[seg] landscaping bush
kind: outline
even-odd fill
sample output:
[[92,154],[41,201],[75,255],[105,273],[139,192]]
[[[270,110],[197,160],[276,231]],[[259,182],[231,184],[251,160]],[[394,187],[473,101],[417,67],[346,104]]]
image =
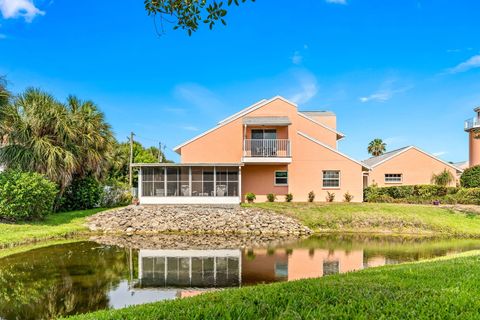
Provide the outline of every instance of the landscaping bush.
[[315,198],[315,193],[312,191],[311,190],[308,194],[308,200],[309,202],[313,202]]
[[274,202],[276,198],[276,195],[271,193],[269,194],[267,194],[267,198],[268,202]]
[[70,186],[66,189],[64,194],[60,202],[60,211],[69,211],[91,209],[100,206],[100,201],[102,198],[103,188],[97,180],[92,177],[86,177],[79,179],[74,179]]
[[387,202],[421,204],[430,204],[436,201],[449,204],[480,204],[480,188],[468,188],[446,187],[434,185],[417,185],[413,186],[376,187],[368,187],[364,189],[364,201],[369,202]]
[[133,203],[132,202],[133,198],[130,192],[127,184],[115,181],[111,181],[103,186],[103,190],[102,195],[100,202],[100,207],[106,208],[111,207],[125,206]]
[[347,191],[344,195],[344,202],[351,202],[353,200],[354,196],[352,195]]
[[287,202],[291,202],[293,199],[293,195],[292,193],[288,193],[287,195],[286,193],[285,200]]
[[469,168],[465,169],[461,176],[460,181],[462,187],[467,188],[473,188],[480,187],[480,166],[476,166]]
[[46,178],[42,175],[32,172],[7,171],[0,174],[0,218],[13,221],[37,219],[42,218],[46,215],[52,212],[58,190],[56,184]]
[[249,203],[253,203],[256,198],[256,195],[253,193],[250,192],[246,193],[245,197]]
[[335,198],[335,193],[331,192],[333,193],[331,193],[327,191],[326,201],[329,202],[333,202]]

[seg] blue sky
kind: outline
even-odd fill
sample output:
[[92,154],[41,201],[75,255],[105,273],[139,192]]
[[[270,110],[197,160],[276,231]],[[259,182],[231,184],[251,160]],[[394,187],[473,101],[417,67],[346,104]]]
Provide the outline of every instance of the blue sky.
[[473,115],[472,109],[480,103],[480,26],[478,22],[480,2],[468,0],[388,0],[260,0],[231,9],[227,17],[228,27],[218,26],[213,32],[204,27],[191,37],[180,31],[174,31],[167,25],[165,35],[158,37],[152,18],[147,16],[141,0],[99,1],[0,0],[0,74],[6,74],[13,92],[18,93],[30,86],[42,88],[62,99],[71,94],[95,101],[105,113],[119,139],[123,139],[133,130],[138,136],[138,140],[147,145],[157,145],[160,140],[167,146],[167,157],[179,160],[171,148],[213,126],[217,121],[261,99],[279,95],[295,100],[303,110],[333,110],[337,115],[338,129],[347,135],[339,144],[340,150],[358,159],[367,158],[366,145],[374,138],[383,138],[389,150],[408,145],[415,145],[448,161],[460,161],[468,159],[468,141],[462,122]]

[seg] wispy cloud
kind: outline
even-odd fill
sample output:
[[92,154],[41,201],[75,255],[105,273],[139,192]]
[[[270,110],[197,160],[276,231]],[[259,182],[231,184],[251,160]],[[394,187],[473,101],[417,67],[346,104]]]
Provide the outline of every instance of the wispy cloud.
[[411,85],[394,88],[394,84],[397,80],[388,79],[380,86],[379,90],[378,90],[373,93],[359,98],[359,101],[363,103],[372,102],[378,102],[383,103],[393,98],[394,95],[405,92],[411,89],[412,87]]
[[440,152],[436,152],[432,153],[432,155],[437,157],[447,154],[447,152],[445,151],[438,151]]
[[453,74],[465,72],[471,70],[471,69],[480,68],[480,55],[477,55],[473,56],[467,60],[459,64],[452,68],[447,69],[445,73],[452,74]]
[[0,0],[0,11],[4,19],[12,19],[16,18],[23,17],[26,22],[29,23],[37,16],[41,16],[46,13],[37,8],[34,4],[32,0]]
[[296,65],[300,65],[301,64],[303,60],[303,56],[301,55],[299,51],[295,51],[292,57],[291,58],[292,63]]
[[181,126],[180,128],[187,131],[198,131],[199,129],[197,127],[193,126],[188,126],[188,125],[186,126]]
[[326,3],[337,4],[345,5],[347,4],[347,0],[325,0]]
[[5,39],[8,37],[4,34],[0,33],[0,40]]
[[185,101],[204,112],[214,112],[218,115],[218,111],[223,109],[224,105],[218,97],[213,92],[201,85],[194,83],[185,83],[176,86],[174,90],[174,94],[177,98]]
[[302,104],[306,103],[312,99],[318,92],[318,85],[316,77],[312,73],[307,70],[300,70],[294,73],[294,78],[298,81],[299,89],[289,97],[289,100],[298,104]]
[[166,107],[162,109],[166,112],[167,112],[178,115],[182,115],[186,113],[186,110],[183,108],[170,107]]

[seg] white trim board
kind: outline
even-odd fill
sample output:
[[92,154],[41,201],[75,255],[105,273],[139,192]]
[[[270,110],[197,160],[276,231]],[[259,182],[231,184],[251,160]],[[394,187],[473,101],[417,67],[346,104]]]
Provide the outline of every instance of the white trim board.
[[160,204],[238,204],[242,202],[239,196],[235,197],[193,197],[184,196],[186,197],[178,196],[156,197],[150,197],[141,196],[139,199],[141,205]]
[[440,162],[460,172],[461,172],[465,171],[455,166],[436,157],[422,150],[415,146],[409,146],[398,152],[371,166],[372,169],[377,166],[388,161],[397,156],[400,155],[409,150],[414,149],[430,157],[431,158]]
[[208,134],[241,117],[266,105],[267,104],[274,101],[278,99],[283,101],[297,108],[296,104],[280,96],[276,96],[267,100],[262,100],[248,107],[225,119],[221,121],[214,127],[208,130],[181,144],[176,146],[173,150],[178,153],[179,149],[192,142]]
[[297,131],[297,135],[298,134],[303,137],[332,151],[358,164],[363,168],[371,169],[370,167],[360,161],[356,160],[337,150],[329,146],[310,136],[300,131]]

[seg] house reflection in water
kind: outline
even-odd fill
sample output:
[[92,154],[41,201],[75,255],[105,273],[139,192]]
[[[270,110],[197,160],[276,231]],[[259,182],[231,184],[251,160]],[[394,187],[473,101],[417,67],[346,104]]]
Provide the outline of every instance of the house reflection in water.
[[366,258],[363,250],[344,250],[310,249],[296,248],[298,249],[275,249],[225,250],[140,250],[138,256],[139,269],[138,280],[134,287],[138,290],[152,288],[163,291],[175,291],[177,297],[184,297],[196,295],[210,289],[242,286],[281,281],[289,281],[308,278],[315,278],[333,274],[349,272],[359,270],[364,268],[389,264],[389,260],[381,256]]
[[199,288],[232,287],[239,286],[241,282],[241,250],[139,250],[139,281],[137,286],[142,288],[149,287],[168,287]]

